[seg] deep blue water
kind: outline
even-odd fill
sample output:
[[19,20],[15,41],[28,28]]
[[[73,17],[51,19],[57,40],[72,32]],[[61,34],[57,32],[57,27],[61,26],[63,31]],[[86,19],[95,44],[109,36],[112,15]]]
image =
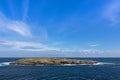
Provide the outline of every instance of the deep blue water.
[[[120,58],[91,58],[89,59],[96,60],[103,63],[104,64],[96,65],[82,65],[66,66],[23,66],[7,65],[8,64],[4,65],[1,63],[6,62],[14,61],[20,58],[0,58],[0,80],[120,80]],[[79,59],[78,57],[77,59]]]

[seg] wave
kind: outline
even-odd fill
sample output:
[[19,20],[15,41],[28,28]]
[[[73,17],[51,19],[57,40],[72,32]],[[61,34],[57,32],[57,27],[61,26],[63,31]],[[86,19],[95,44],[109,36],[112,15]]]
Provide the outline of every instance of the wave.
[[62,66],[71,66],[82,65],[80,66],[85,65],[114,65],[116,63],[111,63],[103,62],[99,62],[95,64],[65,64]]
[[95,65],[114,65],[116,63],[112,63],[104,62],[99,62],[96,64],[92,64]]
[[[114,65],[116,63],[111,63],[103,62],[99,62],[95,64],[64,64],[61,66],[71,66],[82,65],[80,66],[85,65]],[[5,66],[9,66],[11,62],[1,62],[0,65],[0,67]]]
[[1,62],[0,64],[0,68],[2,66],[9,66],[11,62]]
[[81,65],[79,66],[86,65],[95,65],[93,64],[64,64],[61,66],[74,66]]

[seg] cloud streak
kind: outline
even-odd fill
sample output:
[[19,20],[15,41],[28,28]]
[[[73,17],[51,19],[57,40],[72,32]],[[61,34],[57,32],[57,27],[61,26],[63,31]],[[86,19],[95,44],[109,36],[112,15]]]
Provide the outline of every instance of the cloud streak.
[[89,44],[90,47],[95,47],[99,46],[99,44]]
[[[79,50],[73,49],[68,49],[53,47],[40,43],[30,42],[13,41],[9,41],[5,40],[7,41],[3,40],[5,41],[0,41],[0,48],[3,49],[1,50],[0,51],[1,54],[4,54],[2,53],[1,52],[7,53],[7,54],[12,52],[16,52],[13,54],[17,55],[17,53],[19,53],[18,55],[25,55],[30,56],[28,57],[37,55],[41,56],[46,55],[46,56],[50,56],[54,55],[55,58],[55,56],[64,57],[100,57],[105,56],[103,57],[108,56],[113,56],[113,53],[116,55],[120,54],[120,50],[105,50],[89,49],[77,49]],[[6,48],[4,49],[1,48]],[[20,53],[21,52],[23,53]]]
[[13,41],[0,41],[0,47],[8,48],[20,50],[24,50],[37,51],[46,51],[51,50],[49,51],[54,50],[52,51],[56,50],[54,51],[59,51],[59,48],[50,47],[41,43],[27,42]]
[[26,20],[29,7],[29,0],[24,0],[23,5],[23,21],[25,21]]
[[0,14],[0,28],[5,31],[7,30],[12,31],[22,36],[27,36],[28,37],[32,36],[31,32],[29,28],[29,25],[21,21],[13,20],[8,19],[8,18],[1,13]]

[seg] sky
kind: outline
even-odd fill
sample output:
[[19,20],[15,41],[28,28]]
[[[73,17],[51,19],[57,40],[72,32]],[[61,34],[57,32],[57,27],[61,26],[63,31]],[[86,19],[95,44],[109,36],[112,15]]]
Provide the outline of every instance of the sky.
[[0,0],[0,57],[120,57],[120,0]]

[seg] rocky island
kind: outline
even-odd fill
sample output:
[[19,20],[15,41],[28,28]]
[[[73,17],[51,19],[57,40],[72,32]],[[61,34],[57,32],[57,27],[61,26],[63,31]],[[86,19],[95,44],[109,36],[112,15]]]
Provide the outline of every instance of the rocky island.
[[71,59],[57,58],[24,58],[26,59],[21,59],[11,63],[11,64],[20,65],[58,65],[71,64],[97,64],[98,62],[97,61],[89,60],[81,60]]

